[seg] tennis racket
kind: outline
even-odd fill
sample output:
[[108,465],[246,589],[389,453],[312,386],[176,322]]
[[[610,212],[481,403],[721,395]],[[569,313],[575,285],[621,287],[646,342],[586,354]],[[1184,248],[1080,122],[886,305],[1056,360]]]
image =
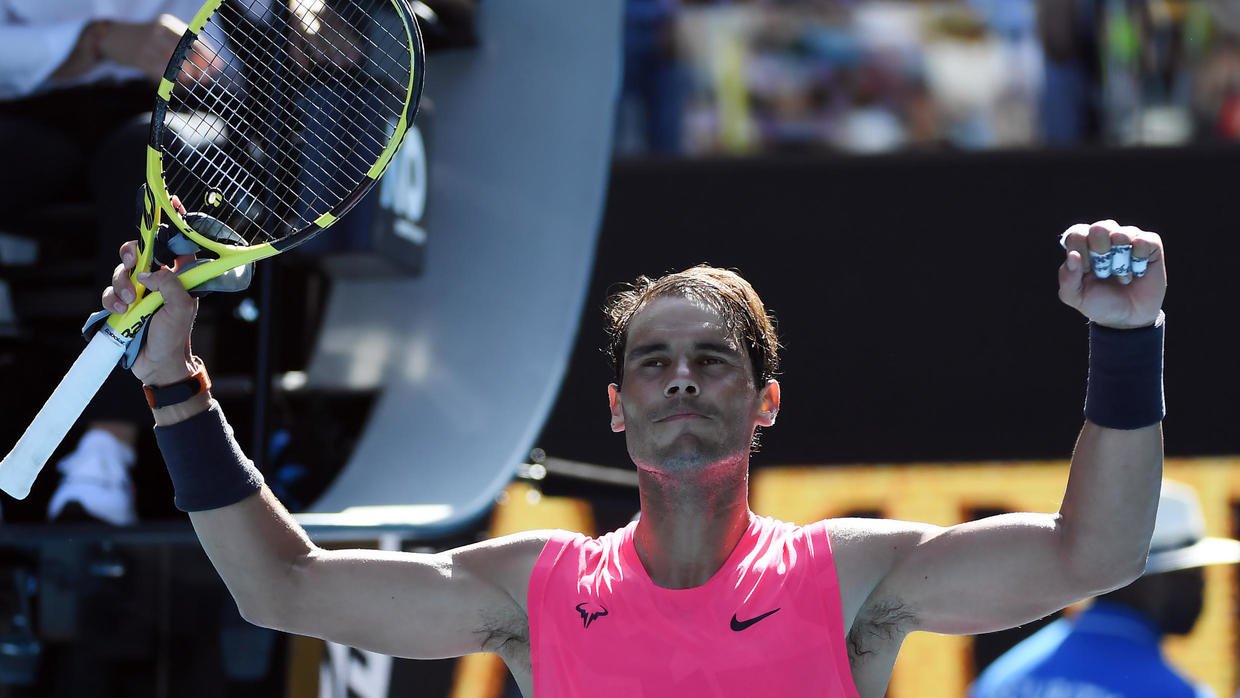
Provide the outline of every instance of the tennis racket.
[[[146,182],[140,198],[139,251],[134,277],[137,299],[126,313],[109,315],[8,455],[0,463],[0,489],[19,499],[27,496],[35,478],[113,368],[136,353],[147,321],[162,304],[161,294],[147,291],[136,279],[136,271],[152,269],[178,255],[197,255],[177,272],[186,289],[234,290],[254,262],[297,247],[336,222],[371,189],[387,168],[415,114],[423,88],[425,57],[420,31],[406,0],[207,0],[184,33],[157,88],[146,159]],[[174,194],[189,213],[181,213],[172,202]]]

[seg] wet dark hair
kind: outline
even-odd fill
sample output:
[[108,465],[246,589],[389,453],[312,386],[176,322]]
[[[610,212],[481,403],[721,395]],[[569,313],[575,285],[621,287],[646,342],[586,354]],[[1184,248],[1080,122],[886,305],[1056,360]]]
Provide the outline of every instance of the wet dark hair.
[[654,279],[642,275],[611,294],[603,307],[606,323],[607,343],[604,349],[612,367],[615,384],[622,385],[624,356],[626,348],[628,327],[633,317],[651,301],[666,296],[684,297],[705,304],[724,320],[726,330],[739,345],[745,347],[752,365],[756,389],[760,389],[777,374],[779,366],[779,344],[774,316],[767,311],[761,299],[748,281],[735,272],[703,264]]

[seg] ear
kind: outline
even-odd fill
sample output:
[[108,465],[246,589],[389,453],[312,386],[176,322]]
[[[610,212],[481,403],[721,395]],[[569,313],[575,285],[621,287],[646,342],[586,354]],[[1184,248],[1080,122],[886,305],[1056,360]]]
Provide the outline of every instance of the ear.
[[757,418],[757,426],[768,427],[774,425],[780,407],[780,384],[775,379],[769,379],[760,392],[760,400]]
[[623,432],[625,429],[623,411],[619,386],[612,382],[608,387],[608,393],[610,410],[611,414],[610,424],[612,432]]

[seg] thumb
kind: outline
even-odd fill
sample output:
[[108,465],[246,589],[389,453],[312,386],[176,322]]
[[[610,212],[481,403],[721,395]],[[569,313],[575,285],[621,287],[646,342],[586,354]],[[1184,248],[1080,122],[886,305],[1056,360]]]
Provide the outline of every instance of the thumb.
[[192,315],[195,309],[195,302],[186,290],[180,280],[171,269],[164,267],[156,271],[139,273],[138,280],[150,290],[161,293],[165,306],[169,312],[178,315]]
[[1062,302],[1073,308],[1079,308],[1083,300],[1085,276],[1081,271],[1082,265],[1079,253],[1070,252],[1069,256],[1076,255],[1076,259],[1064,260],[1059,269],[1059,297]]

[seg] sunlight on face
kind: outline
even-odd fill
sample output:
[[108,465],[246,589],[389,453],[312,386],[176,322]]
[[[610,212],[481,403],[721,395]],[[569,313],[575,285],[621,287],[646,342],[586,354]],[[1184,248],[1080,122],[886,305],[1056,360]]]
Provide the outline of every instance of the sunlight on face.
[[677,295],[654,299],[636,314],[629,326],[624,363],[624,385],[613,393],[613,429],[625,431],[628,450],[637,467],[669,474],[702,472],[724,464],[746,464],[762,392],[754,389],[752,369],[747,352],[726,329],[718,313],[700,303]]

